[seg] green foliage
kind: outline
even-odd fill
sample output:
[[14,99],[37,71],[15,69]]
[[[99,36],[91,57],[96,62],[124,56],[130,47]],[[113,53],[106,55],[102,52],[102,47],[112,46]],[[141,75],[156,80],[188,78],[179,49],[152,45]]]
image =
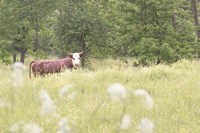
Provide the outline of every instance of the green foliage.
[[[64,52],[69,51],[81,51],[83,50],[96,56],[96,53],[98,53],[97,55],[101,54],[109,47],[106,42],[107,38],[107,31],[106,26],[107,24],[105,20],[101,17],[102,11],[101,13],[102,8],[98,1],[81,1],[83,2],[67,0],[69,1],[62,3],[60,3],[62,8],[59,8],[57,15],[58,22],[57,24],[56,31],[59,38],[60,43],[59,46],[60,51]],[[106,52],[107,55],[110,52]]]
[[193,3],[187,0],[142,0],[120,0],[116,1],[110,0],[85,0],[81,1],[73,0],[56,0],[48,1],[44,0],[30,1],[8,1],[0,1],[0,13],[1,19],[0,36],[3,41],[7,41],[11,42],[5,45],[6,49],[5,50],[11,54],[18,52],[23,52],[28,50],[37,51],[37,49],[41,49],[46,53],[51,54],[55,54],[59,56],[64,56],[68,52],[82,51],[83,50],[87,53],[87,57],[107,57],[111,56],[115,57],[122,56],[133,56],[137,58],[142,65],[147,65],[154,64],[159,62],[164,63],[171,63],[184,58],[191,59],[195,57],[199,57],[199,40],[196,34],[198,26],[195,27],[193,15]]
[[[185,4],[185,1],[175,1],[169,0],[163,1],[141,0],[143,1],[137,0],[139,1],[128,1],[120,5],[124,5],[122,11],[125,15],[124,20],[127,26],[125,29],[122,25],[123,31],[123,36],[119,39],[123,39],[125,44],[129,45],[129,49],[130,54],[137,57],[141,65],[145,65],[156,64],[160,62],[165,63],[172,63],[180,59],[186,58],[190,59],[194,57],[197,50],[194,46],[197,44],[196,39],[194,32],[195,30],[193,22],[189,16],[192,13],[187,9],[183,9],[179,6]],[[173,25],[174,20],[176,24]],[[175,18],[173,20],[173,15]]]
[[[1,23],[0,34],[2,41],[9,41],[10,43],[5,45],[6,46],[5,50],[11,54],[18,52],[22,53],[26,53],[26,51],[30,49],[33,50],[37,47],[38,48],[43,48],[43,50],[50,50],[46,48],[50,45],[51,39],[50,41],[51,36],[49,36],[47,32],[45,36],[44,34],[46,29],[53,29],[48,27],[49,25],[45,23],[49,21],[46,21],[47,14],[51,15],[52,11],[54,11],[54,7],[55,1],[47,2],[44,0],[39,0],[37,1],[1,1],[1,6],[0,10],[1,18],[2,18],[0,22]],[[48,40],[46,39],[48,36]]]
[[176,61],[177,59],[177,55],[178,55],[175,50],[175,49],[172,48],[170,44],[166,43],[160,45],[158,40],[157,39],[149,38],[141,38],[143,39],[139,42],[139,46],[134,50],[136,51],[138,56],[139,62],[142,65],[151,65],[152,63],[155,64],[163,62],[168,63],[172,63]]
[[10,53],[5,50],[1,49],[0,54],[0,58],[3,63],[7,64],[11,64]]
[[41,49],[37,49],[35,52],[31,51],[28,51],[28,52],[31,56],[32,57],[35,59],[46,59],[47,57],[47,53],[45,53],[45,51]]
[[10,42],[8,41],[2,41],[1,39],[0,44],[0,61],[7,64],[11,64],[11,59],[10,58],[11,56],[7,49],[8,47],[6,46],[10,45]]

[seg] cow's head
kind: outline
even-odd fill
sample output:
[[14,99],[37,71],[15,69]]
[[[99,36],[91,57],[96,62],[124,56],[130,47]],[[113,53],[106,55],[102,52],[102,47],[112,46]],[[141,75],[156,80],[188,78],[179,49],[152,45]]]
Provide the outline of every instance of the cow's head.
[[81,53],[69,53],[69,57],[72,58],[72,63],[74,67],[81,65],[80,64],[80,59],[84,54],[84,52],[79,52]]

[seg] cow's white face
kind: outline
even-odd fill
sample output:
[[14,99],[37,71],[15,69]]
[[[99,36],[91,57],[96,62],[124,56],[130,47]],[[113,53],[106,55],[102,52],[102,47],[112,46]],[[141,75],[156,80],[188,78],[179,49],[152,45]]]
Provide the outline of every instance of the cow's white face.
[[73,66],[79,66],[80,64],[80,57],[79,53],[73,53],[72,56],[72,60]]
[[74,67],[79,66],[80,66],[81,61],[80,60],[81,57],[83,56],[84,52],[80,52],[82,53],[71,53],[69,54],[72,59],[72,63]]

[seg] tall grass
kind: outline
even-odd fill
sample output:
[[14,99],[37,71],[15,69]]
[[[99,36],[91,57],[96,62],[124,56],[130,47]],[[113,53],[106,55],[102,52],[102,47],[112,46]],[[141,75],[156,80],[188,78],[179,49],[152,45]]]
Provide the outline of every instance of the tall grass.
[[[41,77],[28,79],[28,67],[23,72],[23,81],[22,85],[16,85],[15,78],[21,82],[20,76],[12,77],[14,71],[8,66],[0,65],[0,132],[4,133],[13,132],[19,133],[24,132],[29,132],[62,133],[66,132],[81,133],[101,133],[105,132],[112,133],[124,132],[167,133],[171,132],[186,133],[198,133],[200,129],[200,61],[191,61],[183,60],[171,65],[160,65],[149,67],[133,67],[130,58],[127,62],[109,59],[101,61],[95,60],[91,61],[91,69],[79,69],[71,71],[68,70],[60,74],[49,75],[44,78]],[[119,96],[118,100],[112,100],[112,90],[109,94],[109,88],[114,88],[114,95]]]

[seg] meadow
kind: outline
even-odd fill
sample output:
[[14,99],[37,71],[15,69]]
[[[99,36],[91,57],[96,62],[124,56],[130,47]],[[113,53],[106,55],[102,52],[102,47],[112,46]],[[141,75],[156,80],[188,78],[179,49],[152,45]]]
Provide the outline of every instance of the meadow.
[[163,64],[149,67],[133,67],[133,63],[131,59],[126,59],[128,61],[109,59],[103,60],[91,60],[90,69],[85,69],[67,70],[60,74],[47,75],[45,78],[41,77],[29,79],[28,72],[29,70],[28,65],[24,68],[18,68],[10,70],[12,66],[0,65],[0,133],[64,133],[70,132],[73,133],[159,133],[200,133],[200,61],[196,60],[192,61],[184,60],[178,62],[170,65]]

